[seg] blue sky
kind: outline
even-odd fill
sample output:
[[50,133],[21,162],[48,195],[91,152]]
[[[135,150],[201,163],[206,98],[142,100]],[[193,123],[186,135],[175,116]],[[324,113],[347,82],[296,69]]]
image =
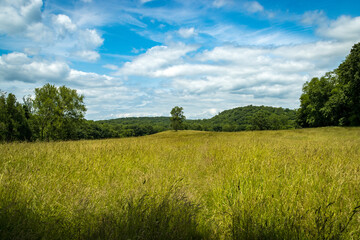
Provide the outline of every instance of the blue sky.
[[298,108],[302,85],[313,77],[317,77],[335,68],[343,61],[353,45],[360,41],[360,2],[347,0],[339,1],[326,0],[310,1],[281,1],[203,0],[193,1],[133,0],[129,1],[113,0],[108,1],[86,0],[77,1],[33,0],[0,0],[0,87],[2,91],[14,93],[20,102],[24,95],[33,94],[34,89],[49,82],[58,86],[63,85],[76,89],[84,96],[88,110],[85,118],[95,120],[134,116],[168,116],[172,106],[182,106],[187,118],[209,118],[223,110],[252,104],[293,108]]

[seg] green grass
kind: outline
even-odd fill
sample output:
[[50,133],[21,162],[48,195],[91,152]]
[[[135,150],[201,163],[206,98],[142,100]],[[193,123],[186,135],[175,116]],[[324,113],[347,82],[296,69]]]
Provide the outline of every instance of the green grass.
[[320,128],[314,129],[229,133],[199,132],[193,131],[165,132],[145,137],[89,141],[22,143],[0,144],[0,239],[360,239],[360,128]]

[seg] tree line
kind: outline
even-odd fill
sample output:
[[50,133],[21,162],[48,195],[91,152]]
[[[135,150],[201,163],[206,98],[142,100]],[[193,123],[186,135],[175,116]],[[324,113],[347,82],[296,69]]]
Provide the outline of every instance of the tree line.
[[0,98],[0,136],[1,140],[11,141],[16,140],[25,140],[29,141],[38,140],[67,140],[76,138],[77,130],[82,123],[86,109],[82,95],[77,94],[76,90],[73,90],[64,86],[56,87],[50,84],[46,84],[41,88],[35,88],[35,98],[33,99],[29,96],[23,98],[23,104],[19,103],[16,98],[12,93],[7,94],[2,91]]
[[83,101],[85,96],[76,93],[78,92],[65,86],[57,87],[51,84],[47,84],[40,88],[36,88],[34,92],[35,94],[34,98],[27,96],[22,99],[24,103],[19,103],[14,94],[10,93],[0,92],[0,141],[43,141],[66,140],[95,139],[140,136],[152,134],[169,129],[168,127],[161,126],[154,126],[149,123],[144,123],[128,120],[126,124],[114,124],[103,121],[96,121],[86,120],[84,117],[86,111],[86,107]]
[[350,53],[342,63],[334,70],[319,78],[315,77],[310,81],[305,83],[303,87],[303,92],[300,98],[300,107],[297,113],[297,118],[298,124],[302,127],[340,126],[360,126],[360,43],[356,43],[352,48]]

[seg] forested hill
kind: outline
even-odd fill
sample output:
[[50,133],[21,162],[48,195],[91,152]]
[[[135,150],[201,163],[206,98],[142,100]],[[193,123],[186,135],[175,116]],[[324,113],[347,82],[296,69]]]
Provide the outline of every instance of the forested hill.
[[[296,111],[294,110],[263,106],[251,106],[240,107],[224,111],[209,119],[197,120],[186,120],[183,125],[183,129],[214,131],[233,131],[254,130],[277,129],[284,129],[295,128]],[[144,130],[151,127],[155,132],[158,132],[170,129],[170,121],[169,117],[131,117],[129,118],[121,118],[97,121],[97,123],[126,128],[143,128]]]
[[224,111],[215,116],[209,120],[213,125],[218,126],[222,126],[222,130],[225,131],[255,130],[276,129],[284,129],[295,128],[296,112],[295,110],[280,108],[265,106],[251,106],[240,107]]

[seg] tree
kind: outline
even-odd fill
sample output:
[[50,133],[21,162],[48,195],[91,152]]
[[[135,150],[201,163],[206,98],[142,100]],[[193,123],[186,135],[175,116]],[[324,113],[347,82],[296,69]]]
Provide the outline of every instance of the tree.
[[9,93],[6,98],[6,93],[1,93],[0,100],[0,141],[8,140],[6,141],[22,140],[20,141],[27,140],[31,140],[32,134],[28,124],[27,119],[25,116],[25,112],[22,105],[18,103],[14,94]]
[[338,68],[322,77],[320,79],[314,78],[309,82],[304,83],[303,92],[300,98],[301,106],[297,113],[297,120],[299,125],[303,127],[314,127],[336,125],[346,126],[349,125],[356,126],[360,125],[360,43],[356,43],[353,47],[346,59]]
[[342,121],[348,122],[348,125],[360,125],[360,42],[353,46],[350,53],[346,58],[344,62],[340,65],[336,71],[339,77],[339,81],[341,85],[341,89],[338,90],[336,98],[344,105],[342,107],[346,109],[346,115],[344,116]]
[[84,118],[84,114],[86,110],[85,106],[83,102],[84,96],[77,94],[76,90],[73,90],[64,86],[57,88],[55,85],[47,84],[40,88],[35,88],[35,97],[33,106],[34,110],[34,116],[39,126],[41,140],[71,139],[76,138],[76,132],[78,125]]
[[268,115],[265,111],[257,111],[259,112],[255,113],[251,119],[251,122],[253,130],[267,130],[271,129],[269,117],[269,113]]
[[333,122],[336,121],[332,115],[332,112],[327,104],[337,83],[337,76],[335,72],[329,72],[324,76],[320,78],[313,78],[310,82],[306,82],[303,87],[303,93],[300,98],[300,108],[298,112],[298,122],[300,126],[305,127],[315,127],[333,125]]
[[183,109],[182,107],[175,106],[171,111],[171,117],[170,119],[171,123],[171,127],[176,131],[182,128],[182,124],[186,117],[184,116]]
[[5,93],[0,90],[0,141],[2,141],[6,140],[6,134],[7,130],[6,129],[6,121],[7,117],[6,108],[6,102]]

